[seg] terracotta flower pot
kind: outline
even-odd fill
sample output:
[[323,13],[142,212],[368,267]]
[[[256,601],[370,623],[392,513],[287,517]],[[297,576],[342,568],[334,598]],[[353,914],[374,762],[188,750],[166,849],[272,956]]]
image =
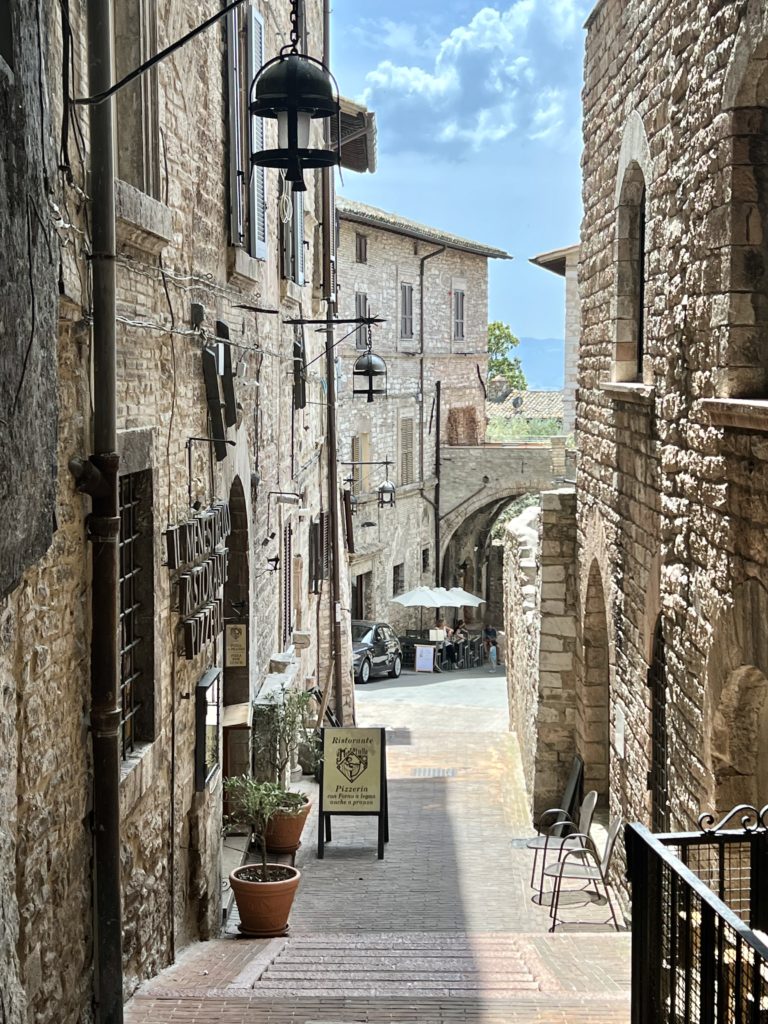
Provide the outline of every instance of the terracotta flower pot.
[[271,817],[266,832],[266,845],[268,850],[277,853],[294,853],[300,845],[301,835],[312,804],[308,801],[297,814],[276,814]]
[[265,882],[248,880],[248,876],[260,873],[261,865],[249,864],[235,869],[230,875],[230,883],[234,893],[240,919],[239,929],[242,933],[256,937],[273,937],[287,934],[288,920],[301,875],[298,869],[285,865],[268,864],[268,872],[284,876],[278,880]]

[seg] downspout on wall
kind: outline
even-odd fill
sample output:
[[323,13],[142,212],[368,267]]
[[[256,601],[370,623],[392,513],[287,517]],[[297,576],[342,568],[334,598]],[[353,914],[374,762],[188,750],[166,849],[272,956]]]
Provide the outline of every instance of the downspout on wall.
[[[326,302],[326,318],[327,326],[325,336],[326,351],[327,407],[328,501],[332,550],[331,592],[330,597],[330,638],[333,663],[335,709],[340,722],[344,725],[344,706],[340,609],[341,604],[339,510],[336,416],[336,382],[333,346],[333,322],[336,311],[336,296],[331,259],[332,245],[332,234],[335,230],[335,208],[332,184],[333,168],[323,168],[322,173],[322,241],[323,292]],[[323,0],[323,61],[328,67],[330,58],[330,0]],[[326,145],[330,146],[330,119],[324,121],[324,136]]]
[[[93,291],[93,454],[90,459],[102,478],[91,490],[92,506],[89,525],[92,548],[91,624],[91,726],[93,761],[93,815],[94,939],[96,1018],[101,1024],[123,1024],[123,990],[119,798],[120,763],[119,590],[119,548],[118,456],[116,452],[116,296],[113,103],[111,99],[90,107],[90,183],[93,251],[91,255]],[[110,0],[88,0],[88,51],[89,91],[95,95],[112,85],[113,47]]]

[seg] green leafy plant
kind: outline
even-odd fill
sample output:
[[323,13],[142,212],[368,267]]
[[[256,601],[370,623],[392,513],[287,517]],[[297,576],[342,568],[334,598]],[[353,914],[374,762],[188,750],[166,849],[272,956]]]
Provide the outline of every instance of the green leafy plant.
[[312,693],[285,685],[254,706],[254,724],[257,774],[279,783],[286,783],[288,770],[293,762],[296,749],[300,739],[308,743],[310,739],[308,722],[311,716]]
[[510,351],[519,345],[519,340],[512,332],[509,326],[499,321],[495,321],[488,324],[488,379],[503,378],[511,388],[519,390],[527,390],[527,383],[519,357],[510,357]]
[[224,832],[242,831],[243,828],[252,828],[261,851],[261,881],[268,881],[266,834],[270,820],[278,813],[296,815],[305,807],[307,800],[305,793],[289,791],[277,783],[268,781],[260,782],[244,775],[229,778],[224,780],[230,812],[224,819]]

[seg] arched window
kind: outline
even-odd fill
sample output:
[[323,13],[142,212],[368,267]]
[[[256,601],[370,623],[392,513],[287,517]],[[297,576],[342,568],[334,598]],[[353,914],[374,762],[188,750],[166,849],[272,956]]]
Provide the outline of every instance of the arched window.
[[621,186],[616,214],[616,242],[615,253],[616,297],[614,331],[614,380],[623,382],[642,381],[646,328],[646,212],[646,185],[643,173],[638,163],[632,161],[625,170]]

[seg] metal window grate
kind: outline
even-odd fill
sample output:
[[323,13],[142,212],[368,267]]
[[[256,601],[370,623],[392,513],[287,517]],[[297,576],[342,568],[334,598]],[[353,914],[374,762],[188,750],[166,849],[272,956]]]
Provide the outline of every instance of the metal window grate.
[[135,718],[140,706],[136,696],[136,685],[141,673],[139,666],[139,648],[143,640],[138,631],[138,618],[141,607],[137,597],[137,578],[141,571],[137,558],[137,542],[140,538],[139,513],[140,499],[137,488],[137,476],[132,474],[119,478],[119,501],[120,523],[119,548],[120,639],[121,748],[123,760],[134,748],[136,740]]

